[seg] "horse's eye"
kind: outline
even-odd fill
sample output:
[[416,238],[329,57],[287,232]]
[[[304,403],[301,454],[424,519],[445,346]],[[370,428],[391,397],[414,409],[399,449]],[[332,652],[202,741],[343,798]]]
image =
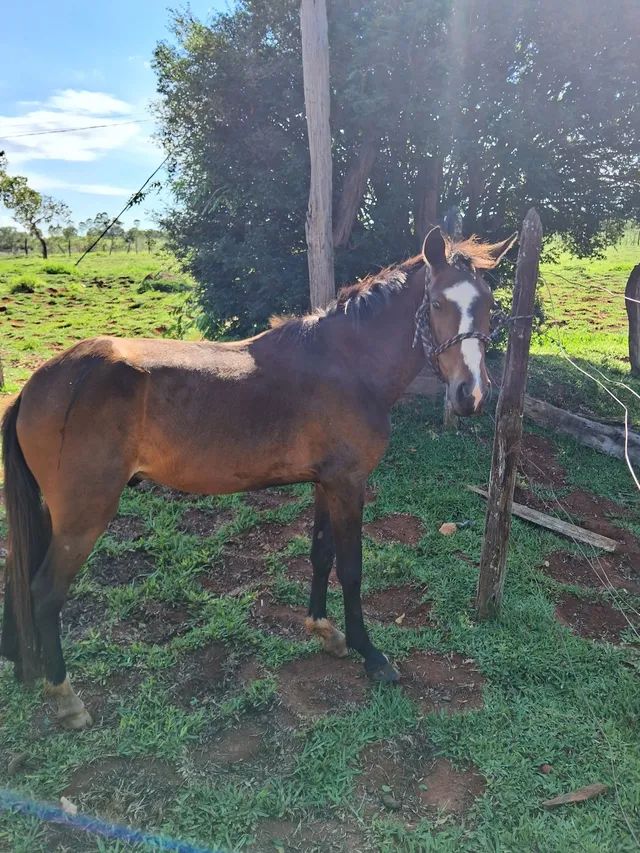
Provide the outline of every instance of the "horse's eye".
[[436,300],[431,302],[431,306],[436,309],[440,309],[441,307],[441,303],[438,301]]

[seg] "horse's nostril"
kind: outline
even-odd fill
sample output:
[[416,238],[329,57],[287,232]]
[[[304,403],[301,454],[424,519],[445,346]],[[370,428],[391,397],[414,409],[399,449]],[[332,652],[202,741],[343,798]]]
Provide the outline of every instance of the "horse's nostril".
[[457,401],[462,405],[469,396],[469,388],[467,382],[461,382],[458,386],[456,390],[456,395]]

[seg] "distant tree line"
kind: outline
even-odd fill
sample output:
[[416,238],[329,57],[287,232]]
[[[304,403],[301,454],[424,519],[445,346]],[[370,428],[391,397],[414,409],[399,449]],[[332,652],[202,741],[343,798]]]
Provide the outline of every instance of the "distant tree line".
[[21,229],[10,226],[0,227],[0,252],[29,254],[38,250],[45,259],[51,251],[56,251],[70,254],[86,251],[100,234],[107,229],[102,240],[96,247],[97,251],[146,251],[150,252],[159,241],[164,242],[164,235],[159,229],[141,229],[139,220],[134,220],[133,227],[126,229],[120,221],[111,222],[111,218],[107,212],[102,212],[75,225],[71,220],[71,211],[66,204],[38,192],[29,186],[26,177],[8,174],[6,158],[0,151],[0,201],[9,211]]
[[[102,218],[108,215],[99,213],[95,218],[80,222],[77,226],[70,222],[64,225],[53,225],[43,237],[47,247],[47,256],[53,254],[65,254],[69,256],[84,252],[107,224]],[[133,226],[127,229],[117,222],[108,230],[106,235],[93,251],[110,254],[114,252],[151,252],[165,243],[165,235],[159,229],[142,229],[138,220],[134,220]],[[28,233],[11,226],[0,226],[0,253],[31,255],[35,252],[43,255],[41,241]]]
[[[440,222],[451,232],[497,238],[516,229],[529,206],[538,206],[547,236],[557,234],[579,255],[593,254],[618,237],[625,222],[638,219],[640,209],[638,108],[640,23],[636,0],[559,4],[554,0],[509,3],[499,0],[328,0],[334,185],[333,233],[338,284],[417,251],[428,226]],[[158,113],[167,150],[171,151],[170,178],[175,203],[163,222],[171,245],[199,282],[200,299],[214,332],[219,318],[233,318],[239,334],[261,326],[271,312],[304,310],[308,300],[305,225],[309,177],[299,30],[299,0],[236,0],[235,6],[205,25],[186,12],[174,13],[172,43],[160,43],[153,58],[160,97]]]

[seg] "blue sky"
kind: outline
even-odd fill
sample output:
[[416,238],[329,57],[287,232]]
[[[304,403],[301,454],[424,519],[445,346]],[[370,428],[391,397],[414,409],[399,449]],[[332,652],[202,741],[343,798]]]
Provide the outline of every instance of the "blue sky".
[[[29,0],[24,4],[4,4],[0,34],[0,54],[3,63],[0,78],[0,150],[4,149],[9,161],[9,173],[26,175],[34,188],[69,204],[75,224],[103,210],[114,216],[124,205],[129,195],[137,189],[165,156],[151,138],[155,124],[150,119],[149,105],[155,96],[155,79],[149,63],[157,41],[170,38],[168,9],[179,5],[149,0],[112,0],[106,3],[67,2],[53,5],[43,0]],[[192,0],[189,7],[200,20],[208,20],[216,10],[231,8],[233,0]],[[162,206],[162,199],[149,199],[123,219],[129,226],[135,217],[152,226],[153,210]],[[47,135],[14,137],[36,131],[80,127],[99,124],[113,124],[110,128]],[[6,211],[0,207],[0,225],[13,224]]]

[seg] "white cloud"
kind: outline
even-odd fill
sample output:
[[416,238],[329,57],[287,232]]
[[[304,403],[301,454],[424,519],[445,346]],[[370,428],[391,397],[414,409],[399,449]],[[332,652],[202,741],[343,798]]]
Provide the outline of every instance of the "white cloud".
[[[84,90],[65,89],[55,93],[44,102],[23,104],[30,109],[18,116],[0,115],[0,145],[5,151],[11,167],[35,160],[57,160],[77,162],[93,161],[112,151],[124,148],[151,151],[155,149],[147,135],[150,124],[135,123],[134,106],[104,92]],[[68,129],[72,132],[27,136],[23,135]],[[110,126],[84,130],[78,128],[102,124]],[[144,116],[141,108],[137,114]]]
[[64,89],[51,96],[46,103],[54,109],[74,113],[82,113],[94,116],[99,115],[123,115],[132,113],[132,106],[126,102],[116,98],[106,93],[84,90]]
[[69,182],[62,179],[27,171],[26,175],[29,185],[40,192],[48,192],[52,190],[62,190],[93,195],[119,197],[129,197],[133,194],[134,190],[127,188],[109,184],[93,184]]

